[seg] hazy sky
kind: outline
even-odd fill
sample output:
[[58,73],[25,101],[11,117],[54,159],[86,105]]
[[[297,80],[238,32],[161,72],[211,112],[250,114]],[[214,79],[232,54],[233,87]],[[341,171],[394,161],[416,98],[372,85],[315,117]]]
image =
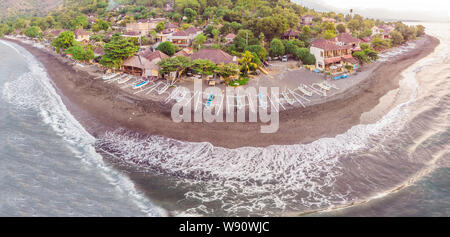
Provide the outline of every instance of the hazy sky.
[[369,17],[388,18],[394,19],[431,20],[450,21],[450,0],[293,0],[296,2],[318,10],[332,10],[338,12],[348,12],[349,9],[353,8],[356,13]]

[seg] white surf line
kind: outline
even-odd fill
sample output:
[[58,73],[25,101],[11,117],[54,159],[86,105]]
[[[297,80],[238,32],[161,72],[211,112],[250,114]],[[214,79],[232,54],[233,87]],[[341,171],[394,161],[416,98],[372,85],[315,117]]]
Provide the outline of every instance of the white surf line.
[[313,210],[302,212],[289,212],[282,216],[302,216],[317,213],[323,213],[341,210],[352,207],[368,203],[372,201],[398,192],[410,186],[430,173],[437,168],[436,163],[449,152],[450,148],[449,146],[447,146],[441,150],[435,155],[433,155],[433,159],[425,163],[425,168],[420,170],[413,176],[402,183],[386,191],[377,194],[365,199],[361,200],[354,201],[348,204],[340,205],[332,207]]
[[[135,186],[130,179],[114,169],[110,168],[104,163],[103,158],[95,150],[95,143],[96,139],[91,135],[85,129],[68,110],[51,82],[51,80],[44,66],[29,52],[24,48],[19,45],[6,45],[16,49],[16,52],[24,58],[26,62],[31,74],[43,80],[34,80],[39,83],[45,94],[50,99],[45,103],[52,103],[48,107],[41,104],[36,105],[44,123],[49,125],[55,132],[59,136],[68,144],[68,148],[74,152],[75,157],[97,169],[102,176],[106,179],[106,181],[122,192],[126,192],[127,196],[132,197],[131,201],[144,213],[149,216],[152,215],[166,215],[165,210],[151,203],[143,194],[136,190]],[[83,152],[87,153],[87,156],[79,156],[75,150],[74,144],[78,146],[82,145]],[[57,124],[60,122],[64,124]],[[19,49],[24,51],[23,53]]]
[[[395,187],[379,193],[375,195],[362,200],[358,200],[348,203],[348,204],[332,206],[327,208],[323,208],[299,212],[291,212],[283,213],[283,216],[302,216],[317,213],[322,213],[336,211],[360,205],[365,204],[372,201],[398,192],[410,186],[430,173],[437,167],[436,163],[445,155],[449,152],[450,148],[448,145],[442,149],[435,155],[433,155],[433,159],[425,162],[425,167],[417,172],[410,178]],[[436,62],[439,62],[438,58],[429,58],[430,56],[433,57],[433,53],[428,56],[421,59],[416,62],[410,67],[404,70],[401,74],[402,76],[410,70],[415,73],[414,76],[415,81],[417,84],[417,80],[415,76],[424,67],[429,66]],[[431,131],[432,135],[428,133],[416,139],[420,144],[416,144],[412,147],[408,149],[408,152],[412,152],[425,140],[438,132],[432,133]],[[416,96],[414,92],[409,101],[406,102],[399,105],[395,108],[391,110],[392,111],[401,107],[409,104],[415,100]],[[443,58],[449,52],[441,52],[439,56]],[[384,119],[387,116],[385,115],[380,121]],[[427,62],[427,64],[423,65],[423,62]],[[419,66],[414,66],[417,64]]]

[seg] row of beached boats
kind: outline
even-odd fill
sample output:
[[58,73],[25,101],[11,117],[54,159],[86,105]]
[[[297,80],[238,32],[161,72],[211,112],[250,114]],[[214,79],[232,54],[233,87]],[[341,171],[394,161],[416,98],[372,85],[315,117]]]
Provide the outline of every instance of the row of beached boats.
[[[117,84],[122,85],[121,89],[130,88],[137,90],[134,94],[138,94],[141,93],[147,95],[154,93],[161,95],[168,92],[169,87],[174,88],[164,102],[167,103],[174,101],[179,102],[183,100],[189,92],[185,88],[178,87],[162,81],[158,81],[144,80],[139,77],[126,74],[113,74],[111,75],[107,75],[102,77],[106,83],[112,83],[117,82]],[[278,102],[281,108],[286,109],[285,104],[293,105],[297,103],[306,108],[306,104],[311,101],[311,97],[315,95],[326,97],[328,92],[332,90],[339,90],[339,88],[334,84],[327,81],[324,81],[319,83],[315,83],[310,86],[303,84],[294,89],[286,89],[282,91]],[[267,107],[269,103],[274,104],[274,102],[268,97],[258,93],[259,103],[259,107]],[[236,106],[233,101],[232,105],[240,109],[246,106],[245,99],[243,96],[235,96],[236,102]],[[210,93],[206,98],[206,102],[202,104],[207,108],[211,107],[214,96]],[[227,100],[227,107],[230,106]],[[254,106],[250,106],[250,108],[254,108]]]
[[157,82],[150,80],[145,80],[140,77],[135,76],[127,74],[109,74],[98,78],[102,78],[105,83],[116,83],[121,86],[122,89],[130,88],[134,90],[138,90],[133,94],[137,94],[141,93],[146,92],[146,95],[150,94],[150,93],[155,91],[160,95],[166,92],[171,85],[167,83],[161,81]]

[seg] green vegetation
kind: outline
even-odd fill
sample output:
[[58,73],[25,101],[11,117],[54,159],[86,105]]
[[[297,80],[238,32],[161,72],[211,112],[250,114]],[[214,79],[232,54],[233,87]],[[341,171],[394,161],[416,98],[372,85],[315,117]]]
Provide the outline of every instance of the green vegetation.
[[193,41],[193,45],[194,49],[200,49],[200,48],[206,41],[207,37],[203,34],[200,34],[196,36]]
[[156,50],[158,50],[170,56],[174,55],[175,53],[175,49],[174,45],[170,42],[169,41],[165,41],[165,42],[160,43]]
[[248,77],[249,73],[250,72],[254,72],[257,70],[258,66],[253,60],[254,59],[254,55],[251,52],[247,51],[246,52],[242,54],[242,56],[239,60],[240,72],[242,77]]
[[77,45],[71,47],[66,50],[66,54],[71,54],[73,59],[80,61],[89,61],[93,59],[94,58],[94,54],[92,50],[90,49],[86,49],[79,45]]
[[283,43],[280,39],[275,38],[275,39],[272,40],[270,44],[270,52],[271,56],[277,57],[279,56],[283,56],[285,53],[285,47]]
[[76,41],[75,40],[74,33],[71,31],[66,31],[61,33],[57,36],[57,38],[52,42],[52,46],[54,46],[55,47],[57,52],[59,53],[61,49],[63,49],[65,50],[75,45]]
[[24,33],[25,35],[31,38],[38,38],[42,37],[42,33],[39,27],[35,26],[31,26],[27,28]]
[[[122,6],[116,9],[108,9],[108,0],[64,0],[62,6],[52,11],[33,12],[12,17],[0,18],[0,35],[21,33],[31,38],[51,40],[58,53],[63,50],[71,54],[74,59],[81,61],[91,61],[93,45],[82,46],[74,38],[73,31],[80,28],[93,33],[89,39],[95,42],[95,48],[104,47],[105,54],[100,61],[103,66],[118,68],[126,58],[136,53],[141,45],[153,45],[157,39],[157,32],[162,32],[168,22],[179,24],[179,30],[186,30],[193,26],[205,30],[193,39],[192,46],[195,50],[202,48],[207,41],[211,43],[211,47],[223,50],[234,56],[241,57],[239,64],[216,65],[206,60],[191,61],[183,56],[162,60],[160,64],[162,74],[173,72],[184,73],[188,68],[204,75],[218,74],[227,80],[240,73],[240,82],[246,82],[248,75],[256,71],[268,55],[278,57],[288,54],[294,57],[305,65],[315,65],[315,58],[309,51],[311,40],[319,38],[331,39],[342,33],[348,32],[356,38],[374,37],[370,44],[361,44],[362,50],[352,55],[362,63],[369,63],[377,58],[377,50],[384,50],[424,35],[426,29],[422,26],[408,26],[400,22],[387,23],[379,20],[367,19],[357,14],[348,15],[332,12],[318,12],[299,5],[289,0],[173,0],[173,9],[166,9],[167,0],[114,0]],[[119,28],[142,19],[158,18],[166,19],[156,25],[154,30],[139,38],[122,38],[119,32],[124,32]],[[182,49],[169,42],[161,42],[157,49],[170,56]],[[387,24],[394,29],[388,34],[384,32],[373,37],[371,29],[375,26],[385,29]],[[313,22],[309,27],[300,24],[301,16],[314,15]],[[301,33],[293,39],[288,40],[282,35],[289,29]],[[52,36],[53,30],[66,30],[58,36]],[[226,39],[228,34],[235,34],[233,41]],[[334,19],[337,24],[323,18]],[[117,34],[110,38],[113,33]]]
[[103,66],[111,68],[119,68],[122,64],[125,59],[131,56],[136,53],[140,48],[128,39],[116,34],[112,38],[110,42],[105,44],[104,49],[104,54],[101,59],[100,62]]

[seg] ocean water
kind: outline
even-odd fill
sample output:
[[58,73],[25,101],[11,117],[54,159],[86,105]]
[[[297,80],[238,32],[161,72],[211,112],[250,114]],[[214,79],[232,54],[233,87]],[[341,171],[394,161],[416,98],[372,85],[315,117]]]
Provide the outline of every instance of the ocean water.
[[0,216],[155,216],[166,215],[163,210],[154,206],[140,193],[135,189],[133,183],[124,175],[105,164],[99,154],[95,150],[95,138],[88,134],[67,110],[52,85],[43,67],[24,49],[11,43],[0,41],[0,194]]
[[[0,107],[1,148],[0,158],[0,188],[10,191],[1,194],[0,215],[116,215],[239,216],[297,215],[334,216],[450,216],[450,92],[449,23],[428,23],[428,33],[441,39],[441,44],[433,54],[421,60],[403,72],[404,79],[397,90],[391,92],[380,100],[380,105],[361,117],[362,123],[333,138],[323,138],[309,144],[255,148],[226,149],[206,143],[188,143],[162,137],[130,133],[121,129],[108,133],[96,140],[84,130],[65,108],[39,63],[21,48],[10,43],[0,43],[0,55],[9,55],[0,59]],[[411,44],[384,55],[381,60],[386,60],[415,46]]]

